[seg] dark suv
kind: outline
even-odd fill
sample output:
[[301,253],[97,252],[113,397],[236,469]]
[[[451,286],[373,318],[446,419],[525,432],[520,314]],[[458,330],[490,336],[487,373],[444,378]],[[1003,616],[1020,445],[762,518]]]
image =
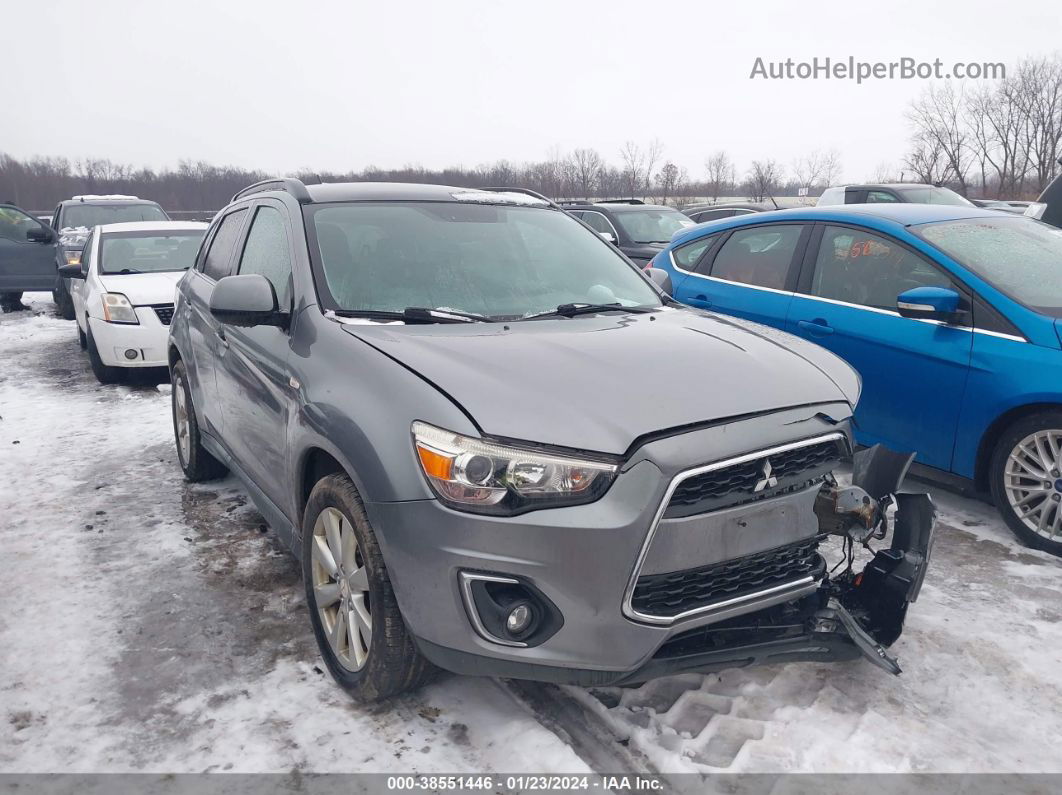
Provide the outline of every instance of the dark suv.
[[[59,237],[56,266],[79,265],[84,245],[92,228],[96,226],[122,222],[149,221],[168,221],[170,216],[155,202],[128,195],[79,195],[59,203],[53,213],[51,222]],[[53,290],[53,298],[60,313],[66,319],[71,320],[75,318],[69,279],[55,278]]]
[[792,336],[675,305],[660,287],[662,271],[642,271],[554,204],[532,192],[381,183],[305,185],[289,178],[245,188],[214,220],[193,267],[180,283],[168,347],[177,453],[187,478],[199,481],[230,470],[244,482],[257,508],[301,561],[310,621],[332,677],[359,698],[381,698],[416,686],[436,665],[457,672],[601,685],[642,681],[668,673],[783,660],[839,660],[864,655],[892,671],[899,670],[883,649],[899,636],[908,602],[917,596],[929,549],[933,509],[925,495],[900,495],[893,538],[858,574],[851,563],[829,575],[818,544],[829,532],[844,536],[848,549],[886,533],[885,508],[908,460],[875,451],[855,462],[854,487],[840,488],[830,472],[850,450],[849,420],[861,386],[853,370],[836,356]]
[[595,202],[565,202],[561,205],[568,212],[584,222],[605,239],[614,244],[636,264],[643,267],[669,242],[674,233],[696,223],[675,209],[661,205],[646,204],[638,199],[627,200],[611,200]]
[[1062,174],[1053,180],[1044,190],[1035,202],[1029,204],[1024,213],[1027,216],[1057,227],[1062,227]]

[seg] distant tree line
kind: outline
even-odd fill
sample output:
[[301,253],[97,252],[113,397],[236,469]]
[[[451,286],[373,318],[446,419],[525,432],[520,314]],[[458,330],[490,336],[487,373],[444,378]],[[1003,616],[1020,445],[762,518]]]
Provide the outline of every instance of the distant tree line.
[[[907,116],[912,129],[911,148],[901,165],[882,163],[865,179],[872,182],[915,181],[949,185],[965,195],[1032,199],[1059,173],[1060,138],[1062,134],[1062,57],[1027,58],[1002,81],[964,84],[952,81],[930,85],[910,106]],[[777,196],[817,196],[825,187],[842,183],[841,155],[835,150],[816,150],[796,159],[787,167],[770,158],[753,160],[742,173],[726,150],[710,153],[696,174],[666,156],[662,141],[626,142],[611,160],[594,148],[554,149],[542,161],[517,163],[505,159],[471,168],[453,167],[439,170],[413,165],[391,170],[370,166],[361,171],[295,174],[307,181],[381,181],[438,183],[464,187],[515,186],[533,189],[554,199],[638,198],[680,206],[695,200],[734,198],[765,201]],[[168,169],[137,168],[104,159],[69,159],[62,157],[33,157],[25,161],[0,153],[0,199],[33,210],[47,211],[63,198],[85,193],[123,193],[153,199],[171,211],[214,211],[225,205],[236,191],[269,175],[261,171],[187,161]]]
[[1062,135],[1062,56],[1027,58],[1003,79],[995,82],[967,84],[946,82],[929,86],[910,107],[907,115],[913,129],[911,147],[904,164],[911,178],[924,182],[950,185],[963,194],[1008,199],[1033,198],[1059,173],[1060,139]]

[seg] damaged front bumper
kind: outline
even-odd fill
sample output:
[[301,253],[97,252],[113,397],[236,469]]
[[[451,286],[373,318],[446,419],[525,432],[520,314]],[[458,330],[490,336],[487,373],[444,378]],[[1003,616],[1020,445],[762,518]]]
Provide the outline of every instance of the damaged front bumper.
[[[841,661],[864,657],[893,674],[901,672],[898,663],[885,651],[901,634],[908,605],[918,597],[932,548],[935,509],[927,494],[897,493],[911,459],[878,447],[855,454],[852,487],[842,488],[829,476],[814,501],[820,535],[807,540],[813,550],[807,559],[813,561],[811,587],[759,609],[704,622],[684,631],[667,630],[658,647],[631,670],[605,670],[574,665],[559,666],[530,657],[537,649],[518,649],[508,660],[468,652],[430,641],[418,632],[417,643],[423,653],[437,665],[457,673],[538,680],[586,686],[627,685],[681,672],[704,672],[751,665],[797,661]],[[888,534],[887,518],[894,503],[891,546],[878,550],[860,571],[853,565],[855,548],[869,549]],[[818,544],[834,536],[845,558],[829,573],[817,552]],[[740,565],[740,558],[725,565]]]
[[[837,576],[824,575],[817,590],[803,599],[688,631],[668,640],[647,664],[613,683],[634,684],[665,675],[686,672],[705,672],[752,665],[797,661],[838,661],[863,657],[892,674],[902,673],[898,662],[885,651],[901,634],[909,604],[919,596],[932,550],[936,512],[929,494],[899,492],[914,456],[899,454],[877,445],[853,456],[853,485],[843,489],[831,477],[821,489],[815,506],[823,536],[840,536],[847,567]],[[854,550],[857,545],[869,549],[871,540],[882,540],[888,533],[887,510],[892,503],[896,506],[891,546],[877,551],[861,572],[854,571]]]

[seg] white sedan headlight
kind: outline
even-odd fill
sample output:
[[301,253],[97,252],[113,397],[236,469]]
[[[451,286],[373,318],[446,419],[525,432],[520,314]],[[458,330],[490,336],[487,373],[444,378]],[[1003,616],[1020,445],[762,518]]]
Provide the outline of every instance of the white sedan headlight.
[[104,293],[102,297],[104,320],[109,323],[126,324],[138,324],[139,322],[133,306],[125,295],[117,293]]
[[465,436],[416,421],[412,429],[418,459],[429,482],[442,501],[454,508],[482,513],[511,515],[539,508],[554,507],[590,502],[602,496],[615,477],[618,463],[602,460],[589,460],[534,450],[529,450]]

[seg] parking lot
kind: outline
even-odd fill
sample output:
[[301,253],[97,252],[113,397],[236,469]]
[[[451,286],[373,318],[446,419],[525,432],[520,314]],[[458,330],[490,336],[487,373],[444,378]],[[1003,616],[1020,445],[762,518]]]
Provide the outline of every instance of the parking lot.
[[175,459],[170,420],[170,387],[145,378],[119,387],[96,384],[71,323],[57,318],[48,295],[28,295],[31,312],[0,315],[0,581],[4,583],[0,628],[0,767],[7,771],[80,771],[535,771],[640,770],[667,772],[882,771],[1061,772],[1057,738],[1062,731],[1062,560],[1020,547],[992,509],[981,503],[933,489],[941,515],[934,559],[922,594],[895,651],[905,672],[894,679],[864,661],[836,665],[796,664],[663,679],[637,688],[588,690],[445,675],[415,694],[373,708],[354,705],[323,671],[308,623],[297,564],[269,532],[234,479],[196,486],[185,483]]

